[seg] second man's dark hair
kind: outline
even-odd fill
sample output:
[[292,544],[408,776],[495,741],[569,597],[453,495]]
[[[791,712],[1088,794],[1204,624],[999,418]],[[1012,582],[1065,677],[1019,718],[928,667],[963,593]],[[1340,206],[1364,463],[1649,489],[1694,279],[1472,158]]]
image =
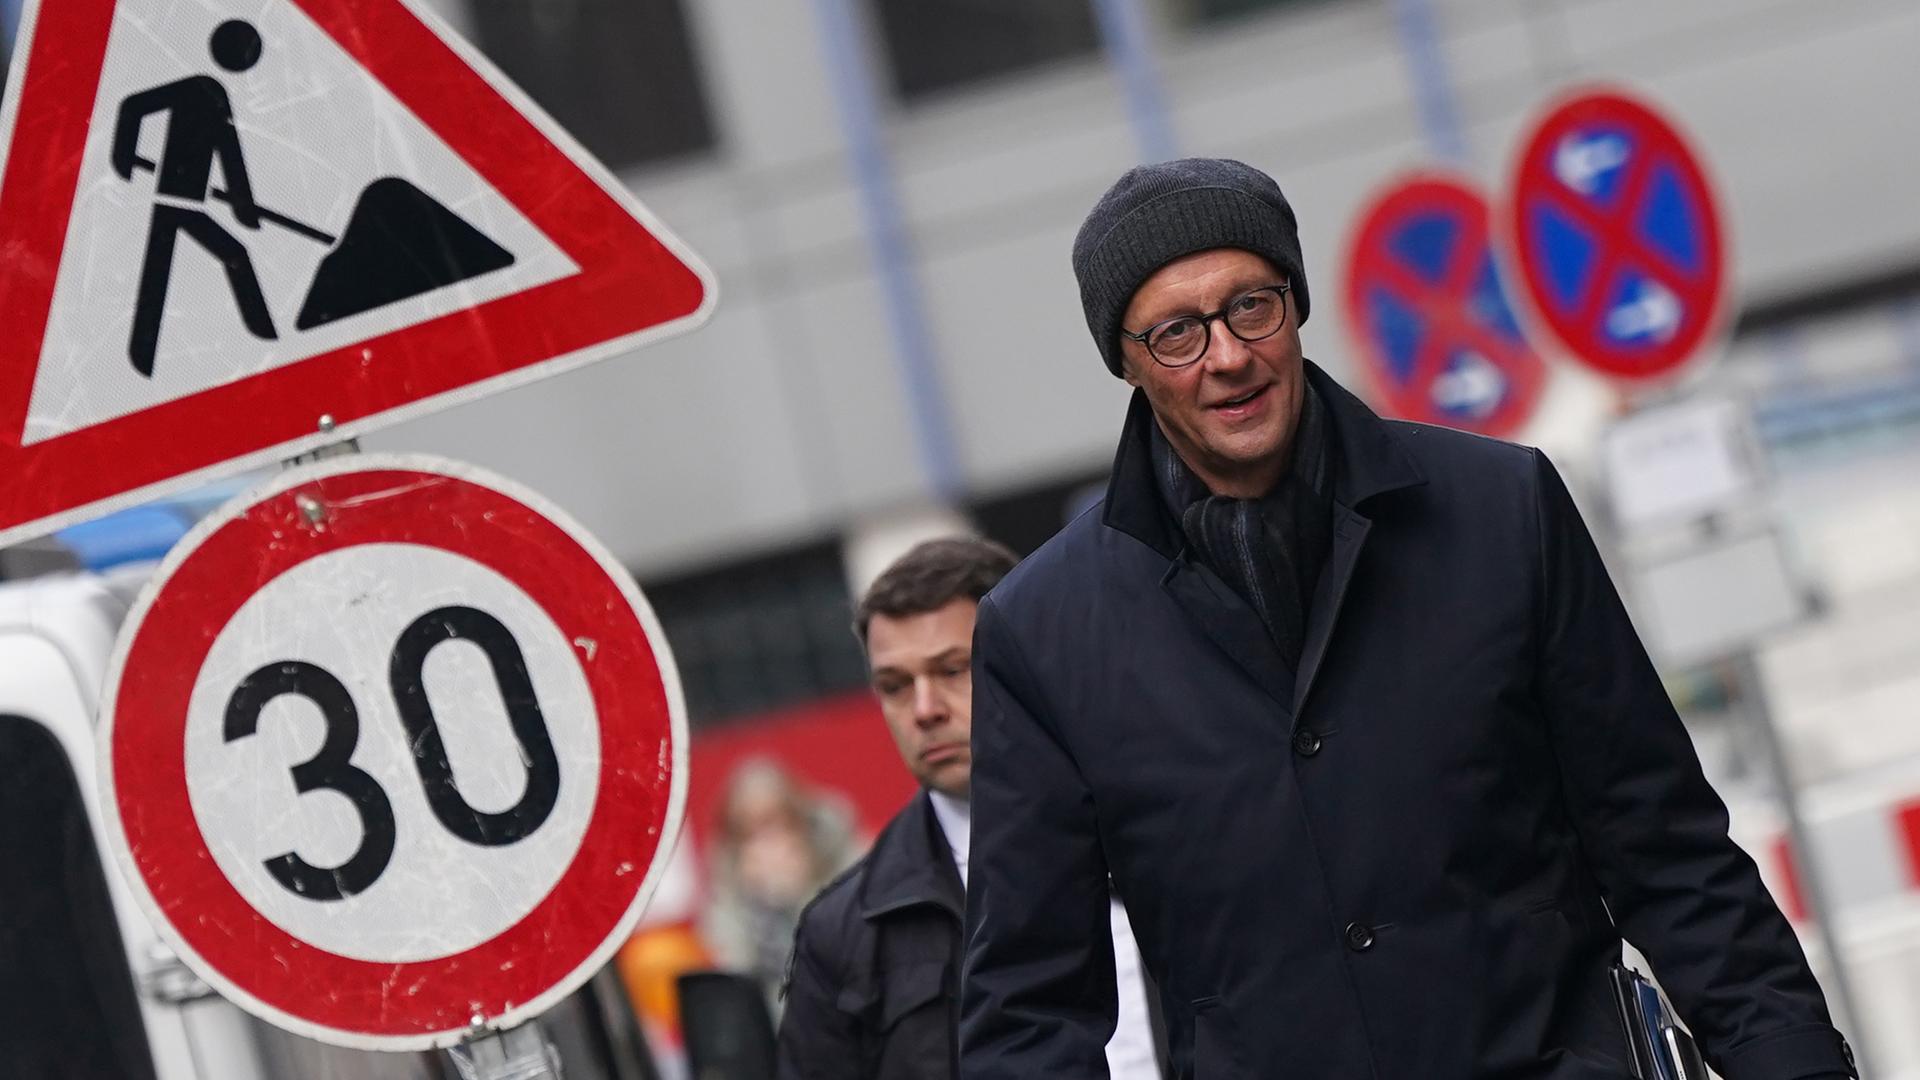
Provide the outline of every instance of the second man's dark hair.
[[864,644],[871,619],[876,615],[899,617],[936,611],[957,599],[981,600],[1019,561],[1013,551],[993,541],[968,536],[930,540],[917,545],[879,574],[860,601],[855,611],[854,630]]

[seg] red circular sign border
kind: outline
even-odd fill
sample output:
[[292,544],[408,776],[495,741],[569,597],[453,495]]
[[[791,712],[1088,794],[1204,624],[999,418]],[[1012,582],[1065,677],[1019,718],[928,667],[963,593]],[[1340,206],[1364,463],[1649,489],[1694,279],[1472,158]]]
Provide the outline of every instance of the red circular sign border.
[[[1362,261],[1383,248],[1378,239],[1386,228],[1412,208],[1406,204],[1441,205],[1477,218],[1483,244],[1499,272],[1503,269],[1496,248],[1493,207],[1472,180],[1441,170],[1422,170],[1402,175],[1380,189],[1365,204],[1347,247],[1344,317],[1348,333],[1361,355],[1360,368],[1371,392],[1393,412],[1405,418],[1467,430],[1497,438],[1508,438],[1521,430],[1537,408],[1548,379],[1547,364],[1522,334],[1521,343],[1531,361],[1530,370],[1518,372],[1503,363],[1500,370],[1514,383],[1505,401],[1486,419],[1469,426],[1438,413],[1422,393],[1406,393],[1385,378],[1386,363],[1364,322],[1361,292],[1362,274],[1370,268]],[[1507,296],[1510,309],[1516,298]]]
[[[1532,321],[1573,357],[1601,374],[1635,383],[1663,382],[1684,375],[1725,331],[1731,302],[1730,274],[1731,240],[1717,186],[1705,160],[1682,130],[1642,96],[1613,84],[1597,84],[1572,88],[1550,101],[1528,128],[1511,173],[1510,193],[1502,228],[1505,249]],[[1602,120],[1630,128],[1643,146],[1661,152],[1676,165],[1684,186],[1704,212],[1705,288],[1695,290],[1690,300],[1705,292],[1708,304],[1691,303],[1681,331],[1669,342],[1654,349],[1606,349],[1596,340],[1575,341],[1572,321],[1556,317],[1535,286],[1536,275],[1544,271],[1526,239],[1523,194],[1531,183],[1555,183],[1549,161],[1553,143],[1571,125]],[[1593,288],[1604,289],[1607,282],[1596,282]],[[1675,282],[1663,276],[1662,283],[1671,286]]]
[[[191,956],[268,1009],[321,1029],[400,1048],[442,1044],[480,1018],[492,1023],[522,1009],[576,972],[607,942],[640,899],[684,797],[683,777],[656,784],[686,748],[676,745],[675,705],[646,627],[602,561],[544,512],[459,475],[379,466],[334,472],[290,484],[221,517],[217,527],[183,544],[149,588],[149,601],[126,640],[108,700],[109,808],[153,908]],[[373,542],[423,544],[473,558],[525,590],[570,639],[591,637],[594,659],[582,665],[601,723],[601,770],[593,817],[569,866],[546,897],[512,928],[460,954],[416,963],[377,963],[340,956],[296,939],[254,911],[221,874],[197,825],[185,784],[184,728],[193,679],[216,637],[245,600],[282,573],[321,554]],[[329,516],[319,528],[309,524],[294,500],[302,494],[316,498]],[[141,756],[143,730],[172,751]],[[595,897],[609,879],[621,887]],[[289,536],[305,542],[272,547]]]

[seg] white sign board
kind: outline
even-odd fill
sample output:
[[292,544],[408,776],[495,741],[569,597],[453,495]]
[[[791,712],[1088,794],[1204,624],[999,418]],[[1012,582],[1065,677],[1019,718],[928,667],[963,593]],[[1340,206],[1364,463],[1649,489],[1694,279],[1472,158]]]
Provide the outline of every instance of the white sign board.
[[1650,651],[1667,664],[1677,667],[1724,658],[1753,645],[1759,638],[1798,622],[1807,611],[1807,597],[1792,575],[1777,536],[1768,532],[1704,546],[1676,558],[1637,569],[1632,592],[1636,622],[1645,634]]
[[1759,470],[1743,409],[1735,402],[1715,399],[1680,403],[1644,410],[1614,424],[1603,437],[1603,467],[1616,519],[1624,529],[1708,514],[1758,495]]

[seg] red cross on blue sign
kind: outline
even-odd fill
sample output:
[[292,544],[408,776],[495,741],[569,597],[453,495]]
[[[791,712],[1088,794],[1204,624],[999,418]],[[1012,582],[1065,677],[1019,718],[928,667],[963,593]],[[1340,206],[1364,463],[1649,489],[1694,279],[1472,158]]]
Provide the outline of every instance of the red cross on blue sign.
[[1532,130],[1515,169],[1506,227],[1523,292],[1542,325],[1576,357],[1607,375],[1636,380],[1665,376],[1691,360],[1723,325],[1726,296],[1725,250],[1718,206],[1699,160],[1675,127],[1651,107],[1614,89],[1587,89],[1559,101]]
[[1489,243],[1489,208],[1476,187],[1446,174],[1418,173],[1391,184],[1372,199],[1359,218],[1348,247],[1344,314],[1374,400],[1389,414],[1502,437],[1516,432],[1533,411],[1545,379],[1544,366],[1525,338],[1510,308]]

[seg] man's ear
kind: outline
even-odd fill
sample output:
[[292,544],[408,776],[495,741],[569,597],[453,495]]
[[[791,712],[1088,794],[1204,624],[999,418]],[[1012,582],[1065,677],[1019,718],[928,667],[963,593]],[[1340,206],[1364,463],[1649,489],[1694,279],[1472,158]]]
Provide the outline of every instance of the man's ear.
[[1121,377],[1125,382],[1134,387],[1138,388],[1141,384],[1136,372],[1136,366],[1134,360],[1122,345],[1120,353]]

